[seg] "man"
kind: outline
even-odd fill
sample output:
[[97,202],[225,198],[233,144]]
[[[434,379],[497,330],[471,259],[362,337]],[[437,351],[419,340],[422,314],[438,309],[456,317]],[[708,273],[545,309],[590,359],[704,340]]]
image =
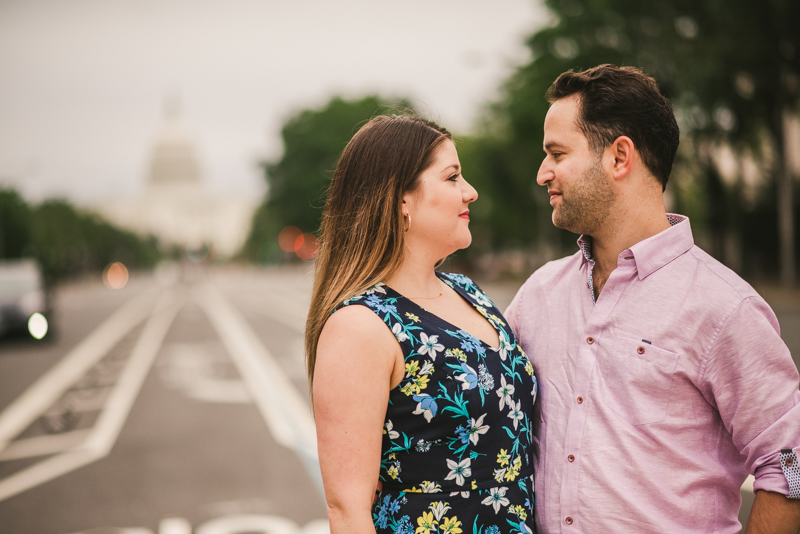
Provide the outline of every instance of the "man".
[[655,81],[637,69],[603,65],[581,73],[563,73],[547,92],[551,106],[544,124],[545,157],[536,180],[549,191],[555,226],[580,234],[578,253],[542,266],[522,287],[505,314],[535,366],[541,386],[535,410],[536,524],[542,533],[738,533],[739,488],[749,473],[755,475],[756,496],[747,533],[783,532],[797,534],[800,522],[800,398],[797,370],[779,334],[778,322],[768,305],[746,282],[694,245],[688,218],[665,213],[662,197],[678,146],[679,131],[669,102],[662,96]]

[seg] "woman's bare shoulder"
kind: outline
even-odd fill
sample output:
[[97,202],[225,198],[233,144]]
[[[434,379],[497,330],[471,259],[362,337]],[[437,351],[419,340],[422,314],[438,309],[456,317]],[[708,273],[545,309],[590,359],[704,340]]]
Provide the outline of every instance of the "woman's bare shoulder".
[[376,348],[384,346],[389,349],[397,348],[397,341],[393,333],[374,311],[365,306],[357,305],[348,305],[338,309],[327,319],[320,336],[320,344],[342,340],[347,342],[351,347],[356,348],[362,344]]

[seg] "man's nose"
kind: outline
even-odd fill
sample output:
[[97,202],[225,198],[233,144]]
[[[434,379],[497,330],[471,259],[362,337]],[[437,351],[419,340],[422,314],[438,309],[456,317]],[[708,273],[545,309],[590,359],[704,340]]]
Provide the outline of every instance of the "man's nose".
[[547,159],[545,159],[540,166],[537,175],[536,181],[540,186],[544,186],[550,181],[554,179],[554,173],[550,167],[547,163]]

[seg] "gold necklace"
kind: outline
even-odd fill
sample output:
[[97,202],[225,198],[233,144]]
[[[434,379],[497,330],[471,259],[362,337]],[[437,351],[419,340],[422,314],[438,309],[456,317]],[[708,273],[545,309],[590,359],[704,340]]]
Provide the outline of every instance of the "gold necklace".
[[440,286],[440,292],[438,295],[431,297],[405,297],[408,299],[435,299],[441,297],[443,294],[443,288],[441,280],[439,280]]

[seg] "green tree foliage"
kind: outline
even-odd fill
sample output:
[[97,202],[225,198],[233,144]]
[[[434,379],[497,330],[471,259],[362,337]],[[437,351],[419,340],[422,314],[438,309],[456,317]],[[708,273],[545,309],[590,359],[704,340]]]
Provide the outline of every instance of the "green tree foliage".
[[151,268],[161,258],[155,239],[144,240],[132,233],[118,229],[96,216],[80,212],[65,201],[57,200],[47,201],[37,206],[30,206],[13,190],[0,190],[0,222],[2,229],[0,236],[0,259],[9,258],[34,257],[39,261],[48,279],[54,280],[87,272],[99,272],[109,263],[120,261],[130,268]]
[[[505,84],[503,98],[493,107],[487,134],[472,142],[485,147],[476,153],[472,175],[476,182],[495,180],[504,184],[503,201],[520,204],[507,209],[518,214],[508,227],[502,217],[489,221],[493,246],[504,246],[519,241],[514,225],[524,226],[531,239],[546,237],[544,191],[529,194],[524,184],[533,184],[542,156],[542,124],[549,106],[542,96],[558,74],[570,69],[580,70],[604,63],[639,66],[658,80],[662,89],[673,102],[682,132],[681,169],[674,173],[670,189],[678,208],[693,217],[696,229],[708,231],[714,255],[724,256],[723,249],[733,228],[744,255],[761,257],[759,267],[776,266],[777,206],[774,181],[763,188],[767,192],[747,207],[741,197],[741,177],[732,184],[724,182],[710,155],[724,143],[740,153],[748,149],[773,178],[788,179],[781,117],[786,110],[796,109],[800,95],[800,2],[789,0],[766,0],[757,7],[743,0],[545,0],[554,17],[554,24],[531,35],[527,43],[533,58],[515,72]],[[538,211],[539,232],[528,230],[535,222],[520,214]],[[769,146],[776,157],[773,166],[763,146]],[[782,196],[789,195],[787,216],[791,217],[791,195],[784,187]],[[574,241],[574,237],[560,233],[562,242]],[[763,225],[755,232],[749,230],[750,225]]]
[[342,150],[358,128],[374,116],[399,110],[409,110],[410,106],[404,102],[391,102],[375,96],[370,96],[357,100],[346,100],[336,96],[320,109],[303,110],[290,118],[283,127],[281,133],[284,149],[283,156],[277,161],[264,163],[265,178],[268,185],[267,197],[254,215],[250,234],[240,255],[248,260],[260,262],[270,261],[282,257],[277,243],[280,230],[287,226],[295,226],[306,232],[316,232],[319,226],[327,188]]

